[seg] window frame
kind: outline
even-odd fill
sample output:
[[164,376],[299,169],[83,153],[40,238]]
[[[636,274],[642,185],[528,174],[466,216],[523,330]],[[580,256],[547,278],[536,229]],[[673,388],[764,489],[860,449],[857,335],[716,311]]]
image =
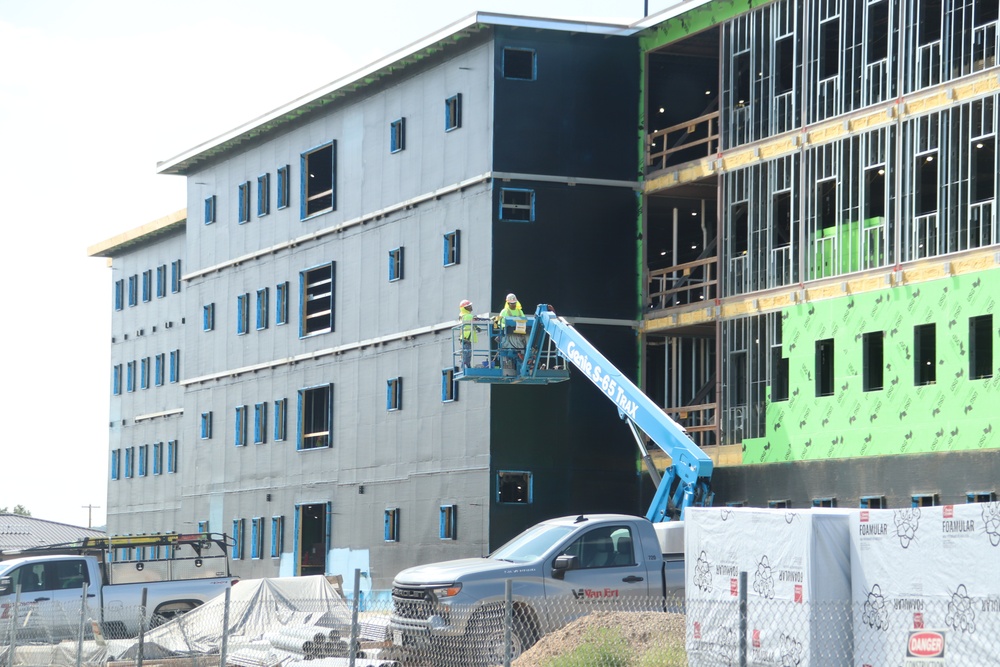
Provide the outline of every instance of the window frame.
[[263,552],[263,517],[251,517],[251,551],[250,556],[251,560],[257,560],[261,559]]
[[267,216],[270,212],[270,172],[259,175],[257,178],[257,217],[260,218]]
[[121,449],[113,449],[111,452],[109,467],[110,465],[110,479],[113,481],[120,479],[121,455]]
[[179,382],[179,360],[180,350],[176,349],[169,353],[169,383],[175,383]]
[[[835,366],[835,343],[833,337],[815,341],[815,397],[822,397],[832,396],[836,393]],[[827,369],[824,359],[827,352],[829,353],[829,368]]]
[[237,295],[236,333],[239,336],[249,333],[249,292],[245,292]]
[[179,445],[177,440],[169,440],[167,443],[167,461],[166,472],[169,474],[177,473],[178,467]]
[[123,478],[130,479],[133,477],[134,471],[135,447],[124,448]]
[[238,224],[244,224],[250,222],[251,200],[251,182],[248,180],[238,184]]
[[457,504],[447,504],[439,506],[439,539],[444,540],[455,541],[458,539],[457,534]]
[[203,331],[207,332],[215,330],[215,302],[203,305]]
[[216,195],[212,194],[204,200],[204,225],[212,224],[216,222],[216,218],[217,204]]
[[[333,399],[334,387],[333,383],[328,383],[298,389],[297,430],[296,447],[297,451],[307,451],[327,449],[332,449],[333,441],[334,408]],[[322,420],[326,426],[326,431],[311,431],[309,434],[305,433],[307,417],[307,408],[312,410],[321,408],[325,414]],[[309,406],[313,404],[309,401],[310,395],[315,392],[325,392],[325,405],[317,405],[314,409]],[[322,444],[306,444],[306,437],[313,438],[322,438]]]
[[181,291],[182,273],[181,271],[182,265],[181,259],[176,259],[171,264],[171,293],[178,293]]
[[[334,211],[337,209],[336,177],[337,173],[337,142],[333,140],[314,147],[300,154],[300,220],[307,220],[315,216]],[[314,191],[309,179],[313,177],[309,167],[311,159],[328,150],[330,151],[330,189]],[[309,202],[318,201],[315,208]],[[327,196],[329,196],[329,204],[325,205]]]
[[396,507],[393,507],[384,509],[384,542],[395,543],[400,542],[399,530],[400,524],[400,508]]
[[991,313],[982,315],[969,317],[969,340],[968,344],[969,354],[969,380],[981,380],[993,378],[993,317]]
[[[531,471],[517,470],[498,470],[495,479],[495,497],[497,505],[528,505],[533,504],[533,475]],[[526,486],[523,496],[523,500],[504,500],[503,481],[504,477],[508,475],[512,477],[524,477]]]
[[142,272],[141,277],[141,296],[143,304],[152,301],[153,280],[152,269],[147,269]]
[[278,211],[290,207],[290,165],[284,165],[277,169],[277,182],[276,191],[277,196],[276,207]]
[[402,403],[401,399],[402,391],[402,377],[389,378],[386,382],[386,410],[390,412],[398,411],[402,409]]
[[279,442],[284,441],[287,437],[287,398],[274,400],[274,414],[273,437],[275,442]]
[[460,230],[456,229],[443,235],[443,266],[447,267],[452,266],[460,265]]
[[212,411],[207,411],[200,414],[199,432],[201,440],[210,440],[212,437]]
[[124,309],[125,303],[125,278],[115,280],[113,290],[113,303],[115,311],[120,311]]
[[266,444],[267,440],[267,402],[260,402],[255,404],[254,421],[254,444]]
[[271,540],[270,557],[273,559],[279,559],[281,555],[283,547],[284,515],[271,516]]
[[289,282],[285,281],[276,285],[275,314],[275,325],[280,326],[288,323],[289,307]]
[[445,133],[450,132],[461,128],[462,118],[462,94],[458,93],[445,99]]
[[231,560],[242,560],[244,551],[243,546],[245,519],[239,518],[232,520],[232,535]]
[[[299,337],[303,338],[328,333],[335,331],[336,293],[336,262],[330,262],[311,267],[300,272],[300,319]],[[324,292],[320,291],[322,287],[326,283],[330,284],[328,290]],[[320,309],[313,308],[310,314],[311,304],[320,304]],[[325,310],[320,300],[325,300],[328,306]]]
[[126,363],[126,393],[132,393],[136,391],[137,370],[136,361],[132,360]]
[[162,264],[156,267],[156,298],[165,298],[167,294],[167,268],[166,264]]
[[[533,81],[537,80],[537,54],[535,49],[510,46],[504,46],[502,53],[501,72],[502,78],[507,80],[524,81]],[[508,54],[512,54],[516,52],[530,54],[531,62],[530,64],[531,72],[530,76],[516,76],[512,73],[508,73]],[[513,62],[510,67],[513,69]]]
[[[535,209],[536,197],[534,189],[524,188],[505,188],[500,188],[499,219],[506,222],[527,223],[535,222]],[[519,202],[511,202],[505,201],[505,197],[509,192],[511,196],[527,194],[529,201],[527,205]],[[520,215],[519,211],[527,211],[526,217]]]
[[451,367],[442,369],[441,399],[443,403],[452,403],[458,401],[459,397],[459,382],[455,377],[458,371],[457,367]]
[[148,474],[149,444],[144,444],[139,446],[138,447],[137,477],[146,477]]
[[885,352],[884,347],[885,331],[875,331],[862,334],[862,357],[863,377],[862,392],[880,391],[884,389],[884,377],[885,367],[884,356]]
[[158,353],[154,358],[153,384],[157,387],[163,386],[165,382],[166,353]]
[[397,282],[403,279],[403,247],[398,247],[388,251],[388,282]]
[[128,287],[127,298],[128,307],[134,307],[138,305],[139,292],[138,277],[137,274],[130,275],[127,280]]
[[390,154],[402,152],[405,148],[405,117],[401,117],[390,122]]
[[113,366],[112,375],[112,395],[117,396],[122,395],[123,365],[120,363]]
[[269,286],[256,290],[256,330],[260,331],[268,329],[269,323]]
[[913,333],[914,337],[913,351],[914,374],[913,379],[915,387],[932,385],[936,384],[936,375],[938,359],[937,354],[937,341],[936,322],[914,325]]
[[150,357],[145,357],[139,360],[139,385],[140,389],[145,390],[150,387],[151,371],[151,366]]
[[240,405],[235,407],[234,416],[233,444],[237,447],[245,447],[247,444],[247,429],[248,409],[247,405]]

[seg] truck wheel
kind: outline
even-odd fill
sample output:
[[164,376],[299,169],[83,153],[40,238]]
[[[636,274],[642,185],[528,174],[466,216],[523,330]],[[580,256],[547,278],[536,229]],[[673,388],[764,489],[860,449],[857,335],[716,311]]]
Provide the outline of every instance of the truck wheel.
[[[503,623],[503,609],[478,614],[471,619],[468,635],[470,639],[470,664],[479,665],[492,665],[503,664],[505,659],[505,635]],[[537,631],[524,612],[515,610],[511,630],[511,659],[515,660],[538,641]]]
[[190,611],[199,606],[199,603],[192,601],[183,601],[164,604],[156,609],[150,621],[150,627],[156,627],[170,621],[179,616]]

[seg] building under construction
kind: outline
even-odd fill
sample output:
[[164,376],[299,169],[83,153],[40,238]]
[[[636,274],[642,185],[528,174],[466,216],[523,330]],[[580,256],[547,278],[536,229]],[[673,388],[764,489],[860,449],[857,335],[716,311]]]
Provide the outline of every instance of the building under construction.
[[160,173],[187,176],[187,209],[90,249],[111,261],[114,285],[108,520],[109,534],[203,530],[232,535],[235,573],[245,576],[364,573],[371,587],[386,588],[397,571],[415,563],[485,553],[540,518],[584,512],[644,512],[653,488],[639,467],[632,437],[603,396],[581,377],[550,387],[458,385],[451,336],[461,300],[470,299],[477,313],[497,312],[512,290],[528,309],[550,303],[682,425],[716,463],[713,485],[716,505],[892,507],[995,499],[1000,443],[992,424],[1000,392],[996,306],[1000,274],[996,163],[998,14],[996,0],[703,2],[689,0],[631,26],[475,13],[374,64],[159,164]]

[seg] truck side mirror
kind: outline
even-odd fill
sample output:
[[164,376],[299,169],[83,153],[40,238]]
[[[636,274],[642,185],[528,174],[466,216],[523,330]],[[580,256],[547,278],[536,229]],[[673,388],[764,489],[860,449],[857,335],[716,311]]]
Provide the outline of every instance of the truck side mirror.
[[556,579],[563,579],[566,571],[577,569],[579,569],[579,561],[577,556],[573,555],[559,555],[553,563],[552,576]]
[[10,595],[13,591],[13,586],[12,581],[10,577],[0,577],[0,596]]

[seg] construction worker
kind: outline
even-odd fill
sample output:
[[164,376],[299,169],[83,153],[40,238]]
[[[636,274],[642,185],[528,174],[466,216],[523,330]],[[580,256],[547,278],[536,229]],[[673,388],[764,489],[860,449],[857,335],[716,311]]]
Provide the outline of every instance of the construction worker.
[[478,334],[479,327],[473,324],[476,319],[472,311],[473,307],[472,302],[468,299],[460,301],[460,321],[462,325],[461,333],[462,351],[462,360],[463,368],[470,368],[472,360],[472,348],[474,343],[478,342]]
[[516,327],[509,327],[507,318],[525,318],[521,304],[513,292],[506,295],[505,306],[496,318],[497,329],[501,332],[500,353],[505,374],[512,374],[515,365],[523,358],[526,345],[526,334],[516,332]]

